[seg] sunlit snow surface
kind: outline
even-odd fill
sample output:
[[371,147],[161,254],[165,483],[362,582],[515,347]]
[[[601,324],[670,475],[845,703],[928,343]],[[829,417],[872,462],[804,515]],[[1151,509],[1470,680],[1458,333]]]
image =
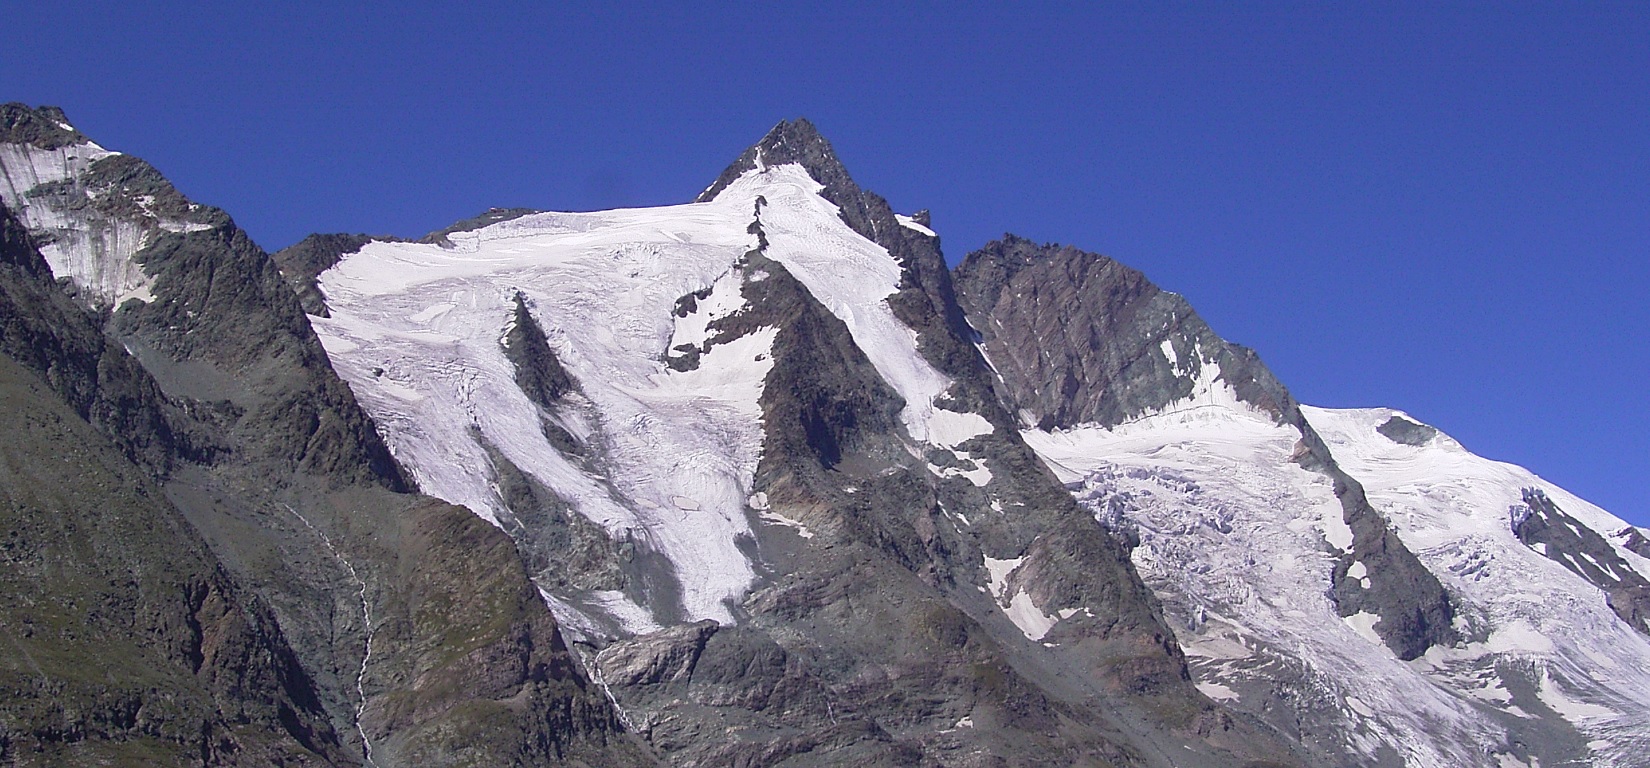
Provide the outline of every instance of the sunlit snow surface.
[[[683,618],[733,622],[732,610],[754,581],[754,568],[736,543],[750,535],[747,505],[764,435],[759,401],[777,329],[767,328],[710,348],[693,371],[675,372],[661,364],[668,349],[710,339],[709,322],[743,309],[742,274],[734,265],[758,243],[748,229],[759,213],[770,257],[790,270],[824,306],[842,319],[879,372],[907,401],[903,421],[916,439],[949,446],[991,429],[983,418],[936,409],[932,401],[952,384],[917,355],[915,334],[894,317],[885,300],[900,285],[900,266],[884,249],[852,232],[800,166],[776,166],[749,172],[708,203],[592,213],[542,213],[447,236],[454,246],[372,242],[319,277],[332,318],[311,318],[334,364],[385,434],[392,451],[424,491],[497,522],[507,515],[485,446],[490,446],[616,537],[633,537],[668,558],[681,585]],[[595,447],[601,466],[593,473],[554,448],[541,430],[539,409],[518,388],[500,342],[513,315],[515,292],[523,292],[557,356],[579,382],[581,392],[559,416],[563,427]],[[613,593],[581,602],[629,632],[649,631],[661,617]],[[708,288],[715,289],[684,319],[672,315],[678,298]],[[554,595],[559,614],[572,610],[568,595]],[[776,512],[757,518],[788,525]]]
[[[1507,512],[1525,486],[1543,487],[1560,507],[1606,534],[1626,524],[1520,469],[1472,456],[1442,434],[1425,448],[1397,444],[1374,430],[1394,412],[1306,410],[1344,469],[1367,485],[1373,502],[1391,517],[1402,538],[1449,589],[1463,615],[1457,626],[1470,641],[1405,664],[1394,656],[1371,631],[1379,617],[1364,612],[1342,620],[1329,598],[1334,557],[1351,543],[1329,480],[1291,462],[1300,434],[1239,402],[1205,363],[1193,397],[1126,425],[1022,433],[1039,455],[1106,525],[1132,527],[1141,538],[1132,558],[1142,575],[1165,602],[1202,691],[1242,709],[1245,696],[1281,698],[1246,702],[1255,708],[1285,705],[1303,714],[1302,727],[1325,720],[1336,724],[1345,749],[1371,757],[1388,749],[1413,766],[1474,766],[1505,751],[1506,732],[1484,708],[1529,717],[1528,707],[1548,707],[1587,733],[1598,765],[1633,765],[1646,746],[1649,644],[1612,614],[1597,589],[1515,540]],[[1498,673],[1503,668],[1527,669],[1539,686],[1522,710]],[[1646,560],[1625,554],[1639,568]]]
[[1372,502],[1385,513],[1402,540],[1465,606],[1470,642],[1462,649],[1434,649],[1412,666],[1447,684],[1469,689],[1482,684],[1490,698],[1506,698],[1496,663],[1521,665],[1536,679],[1538,704],[1569,720],[1593,741],[1595,765],[1643,765],[1650,742],[1650,640],[1621,621],[1608,606],[1602,592],[1558,563],[1518,541],[1511,530],[1509,509],[1521,503],[1522,488],[1539,488],[1566,513],[1601,534],[1637,572],[1650,576],[1650,561],[1614,543],[1614,534],[1628,527],[1626,522],[1517,466],[1475,456],[1443,433],[1421,446],[1401,445],[1377,433],[1376,428],[1400,412],[1388,409],[1332,410],[1306,407],[1307,418],[1329,444],[1340,466],[1362,482]]

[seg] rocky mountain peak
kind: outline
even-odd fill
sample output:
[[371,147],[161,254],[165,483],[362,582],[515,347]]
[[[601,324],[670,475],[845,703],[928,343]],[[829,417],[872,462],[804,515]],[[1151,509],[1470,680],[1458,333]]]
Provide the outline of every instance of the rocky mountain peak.
[[812,123],[805,118],[799,117],[795,121],[780,121],[759,141],[746,150],[722,173],[720,177],[697,198],[698,203],[714,199],[722,190],[749,170],[784,164],[797,164],[806,169],[811,176],[829,190],[841,192],[860,192],[829,143]]
[[0,104],[0,143],[27,144],[45,150],[57,149],[62,147],[88,143],[90,139],[72,126],[62,109],[54,106],[41,106],[32,108],[21,102]]

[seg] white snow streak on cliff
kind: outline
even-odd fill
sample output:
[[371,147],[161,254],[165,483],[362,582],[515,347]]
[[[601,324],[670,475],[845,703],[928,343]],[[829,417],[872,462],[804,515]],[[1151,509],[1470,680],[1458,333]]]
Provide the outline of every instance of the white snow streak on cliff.
[[139,223],[56,206],[52,196],[28,197],[27,193],[44,185],[79,178],[93,161],[117,154],[90,142],[45,151],[29,145],[0,144],[0,197],[30,230],[49,234],[39,249],[56,277],[71,277],[77,285],[114,305],[128,298],[150,299],[149,288],[152,280],[131,257],[148,244],[147,232]]
[[[161,218],[151,212],[152,198],[132,198],[142,214],[132,218],[118,217],[82,207],[87,191],[79,181],[93,162],[119,154],[90,142],[48,150],[21,144],[0,143],[0,198],[31,231],[45,234],[39,248],[56,278],[70,277],[78,287],[114,307],[128,299],[153,300],[150,290],[153,280],[132,257],[150,244],[156,231],[189,231],[204,229],[204,225]],[[65,196],[40,194],[42,185],[71,182]],[[90,190],[91,194],[122,194],[117,191]]]

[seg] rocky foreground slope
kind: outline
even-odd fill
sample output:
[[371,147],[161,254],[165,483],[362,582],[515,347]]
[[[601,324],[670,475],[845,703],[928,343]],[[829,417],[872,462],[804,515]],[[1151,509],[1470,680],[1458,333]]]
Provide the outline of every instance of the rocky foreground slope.
[[[1650,548],[1640,531],[1520,469],[1476,458],[1438,431],[1392,411],[1328,411],[1299,405],[1252,352],[1222,340],[1181,300],[1106,257],[1006,237],[948,268],[925,214],[901,215],[858,185],[809,123],[782,123],[734,162],[693,204],[578,214],[499,209],[417,240],[321,234],[269,256],[218,211],[189,202],[143,162],[98,148],[55,110],[0,107],[0,201],[7,209],[0,312],[4,415],[32,437],[5,447],[8,545],[0,619],[18,649],[1,664],[0,761],[372,765],[1052,765],[1139,766],[1631,764],[1645,746]],[[75,640],[42,664],[40,636],[41,616]],[[109,557],[132,563],[132,581],[103,576]],[[107,666],[95,685],[78,673],[82,657]],[[40,603],[122,609],[41,612]]]

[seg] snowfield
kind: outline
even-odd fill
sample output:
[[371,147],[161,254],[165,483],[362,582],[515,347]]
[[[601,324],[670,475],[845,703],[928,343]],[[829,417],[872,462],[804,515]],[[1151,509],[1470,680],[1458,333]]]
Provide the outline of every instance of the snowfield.
[[[733,608],[752,585],[756,573],[738,543],[751,535],[748,503],[764,435],[759,402],[777,329],[768,328],[712,347],[692,371],[676,372],[662,364],[669,349],[710,339],[709,323],[743,309],[741,257],[758,246],[748,227],[760,217],[769,257],[785,266],[846,325],[879,372],[907,400],[903,420],[913,438],[946,448],[992,429],[983,417],[938,409],[933,401],[952,384],[917,354],[915,333],[897,320],[885,301],[901,283],[901,267],[885,250],[850,230],[802,167],[789,165],[752,169],[709,202],[649,209],[535,214],[448,236],[451,245],[372,242],[318,277],[332,317],[311,319],[335,367],[385,434],[392,452],[426,493],[469,508],[498,525],[509,516],[489,451],[493,451],[550,489],[617,540],[634,539],[669,559],[681,589],[680,615],[658,614],[618,593],[551,596],[550,603],[569,627],[615,626],[624,633],[646,632],[671,619],[735,621]],[[595,450],[599,472],[556,450],[540,425],[541,410],[519,389],[502,345],[519,291],[581,391],[549,418]],[[672,314],[680,296],[712,289],[688,317]],[[766,511],[756,519],[783,526],[793,522]]]
[[1619,555],[1641,575],[1650,574],[1650,561],[1617,544],[1613,535],[1629,527],[1626,522],[1520,467],[1475,456],[1442,432],[1422,446],[1403,445],[1383,437],[1375,429],[1394,416],[1409,419],[1406,413],[1384,408],[1337,410],[1303,407],[1308,419],[1330,446],[1340,466],[1362,482],[1372,502],[1383,511],[1403,541],[1467,609],[1465,619],[1473,629],[1464,648],[1432,650],[1412,665],[1433,679],[1497,703],[1509,699],[1501,670],[1519,667],[1536,680],[1535,700],[1507,705],[1508,711],[1545,707],[1573,724],[1592,741],[1595,765],[1642,765],[1650,740],[1650,640],[1620,620],[1606,603],[1603,592],[1540,552],[1521,543],[1512,532],[1510,509],[1522,503],[1521,489],[1538,487],[1565,512],[1610,541]]
[[[1204,694],[1245,710],[1292,706],[1304,729],[1324,724],[1314,735],[1344,740],[1331,749],[1418,767],[1485,764],[1524,765],[1509,750],[1505,715],[1526,718],[1543,706],[1574,724],[1587,736],[1596,765],[1634,765],[1650,740],[1650,644],[1613,615],[1599,590],[1515,539],[1508,512],[1524,487],[1542,487],[1561,508],[1608,535],[1627,524],[1521,469],[1476,457],[1442,434],[1422,448],[1398,444],[1375,431],[1395,411],[1305,409],[1345,471],[1365,484],[1372,502],[1389,516],[1402,538],[1449,589],[1461,615],[1457,627],[1468,641],[1408,663],[1398,660],[1372,631],[1380,617],[1366,612],[1341,619],[1329,597],[1335,556],[1352,542],[1328,479],[1291,462],[1300,433],[1241,403],[1205,362],[1194,395],[1155,413],[1109,430],[1095,426],[1056,431],[1026,430],[1024,438],[1104,525],[1134,529],[1141,541],[1132,560],[1165,605]],[[1629,552],[1635,568],[1647,562]],[[1358,562],[1349,575],[1365,576]]]

